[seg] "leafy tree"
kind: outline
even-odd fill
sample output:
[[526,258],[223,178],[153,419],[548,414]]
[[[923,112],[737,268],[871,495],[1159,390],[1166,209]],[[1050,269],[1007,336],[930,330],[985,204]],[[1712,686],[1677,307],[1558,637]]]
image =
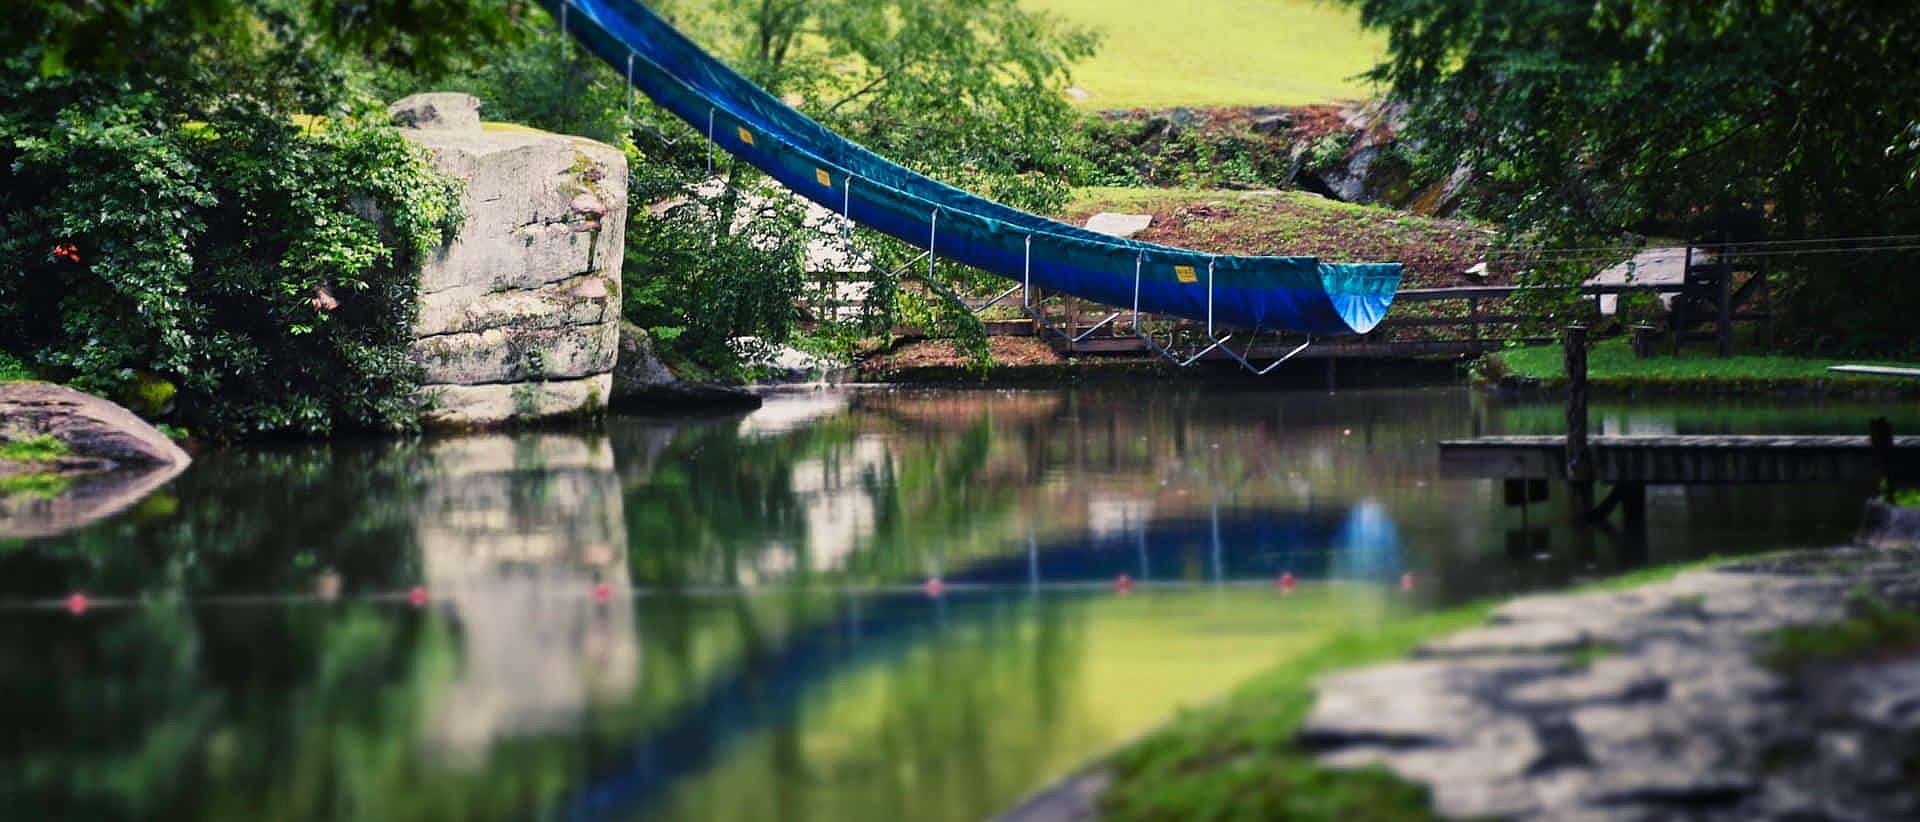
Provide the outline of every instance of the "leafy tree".
[[414,261],[458,222],[456,190],[389,126],[375,102],[353,92],[351,62],[310,17],[318,6],[285,0],[101,0],[81,5],[33,0],[0,10],[7,49],[0,61],[0,348],[31,360],[36,372],[123,398],[168,395],[144,386],[178,386],[177,417],[214,435],[329,432],[337,427],[404,429],[414,426],[417,371],[406,355],[415,308]]
[[[1478,210],[1539,241],[1581,245],[1627,233],[1684,235],[1701,239],[1786,239],[1920,232],[1920,7],[1910,3],[1819,0],[1350,0],[1368,25],[1386,30],[1391,54],[1372,74],[1412,107],[1412,131],[1424,142],[1428,162],[1469,167],[1480,179]],[[1920,292],[1902,270],[1912,262],[1878,256],[1788,265],[1788,312],[1803,342],[1885,348],[1911,345],[1908,319],[1920,305]]]

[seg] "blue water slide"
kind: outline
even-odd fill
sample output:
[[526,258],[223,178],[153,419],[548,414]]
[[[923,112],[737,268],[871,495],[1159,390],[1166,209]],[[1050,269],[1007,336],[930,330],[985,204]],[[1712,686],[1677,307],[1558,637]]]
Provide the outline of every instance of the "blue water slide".
[[1201,321],[1221,327],[1328,335],[1364,333],[1376,326],[1390,308],[1402,274],[1398,263],[1325,263],[1311,257],[1217,255],[1113,237],[1025,212],[954,188],[890,162],[800,114],[712,57],[637,0],[540,0],[582,45],[622,73],[630,84],[692,126],[715,145],[758,168],[792,190],[860,224],[935,254],[1015,281],[1119,307]]

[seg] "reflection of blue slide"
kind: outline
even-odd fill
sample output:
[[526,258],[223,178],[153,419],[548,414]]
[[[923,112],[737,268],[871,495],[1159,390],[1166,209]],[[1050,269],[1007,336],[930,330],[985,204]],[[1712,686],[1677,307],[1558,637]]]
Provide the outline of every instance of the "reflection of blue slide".
[[[856,607],[788,636],[780,646],[744,661],[738,671],[721,678],[698,699],[625,749],[624,755],[566,801],[563,818],[596,819],[627,814],[661,801],[672,785],[720,760],[732,741],[755,732],[793,722],[801,699],[812,689],[838,675],[906,653],[949,624],[1004,619],[1011,603],[1046,608],[1060,602],[1059,594],[1035,600],[1020,586],[1037,576],[1045,582],[1105,582],[1124,572],[1149,583],[1167,579],[1267,579],[1286,570],[1303,579],[1393,579],[1400,571],[1400,551],[1395,527],[1378,503],[1364,503],[1347,512],[1224,512],[1219,516],[1150,522],[1146,528],[1102,537],[1085,536],[978,563],[946,576],[958,592],[933,603],[921,594],[892,593],[861,596]],[[1069,591],[1065,596],[1105,596],[1102,588]],[[995,586],[980,592],[957,586]]]
[[1310,257],[1219,256],[1108,236],[1021,211],[948,186],[879,157],[800,114],[713,58],[635,0],[541,0],[587,48],[627,76],[628,82],[700,131],[712,143],[757,167],[796,192],[861,224],[938,255],[1008,278],[1108,304],[1253,330],[1288,330],[1322,334],[1365,333],[1386,314],[1401,278],[1400,264],[1327,264]]

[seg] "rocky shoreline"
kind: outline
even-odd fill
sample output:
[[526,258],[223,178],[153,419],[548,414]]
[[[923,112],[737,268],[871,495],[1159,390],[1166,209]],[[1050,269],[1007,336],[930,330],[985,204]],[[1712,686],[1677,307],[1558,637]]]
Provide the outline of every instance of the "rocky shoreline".
[[1315,709],[1302,726],[1297,741],[1334,767],[1380,766],[1430,790],[1435,812],[1453,818],[1914,818],[1920,815],[1920,657],[1876,659],[1799,671],[1781,671],[1762,663],[1776,630],[1842,621],[1865,600],[1909,610],[1920,607],[1920,549],[1847,547],[1751,560],[1684,573],[1669,581],[1626,590],[1523,597],[1498,608],[1486,626],[1430,642],[1413,659],[1334,675],[1317,684]]
[[[1920,611],[1920,543],[1863,533],[1865,545],[1792,552],[1686,571],[1666,580],[1632,587],[1525,596],[1495,608],[1485,625],[1429,641],[1407,659],[1334,673],[1315,680],[1313,708],[1294,736],[1294,744],[1329,769],[1378,768],[1426,789],[1435,815],[1453,818],[1558,819],[1920,819],[1920,646],[1906,646],[1841,661],[1790,667],[1773,660],[1781,630],[1833,626],[1871,606],[1912,614]],[[1020,822],[1098,820],[1115,771],[1103,761],[1043,789],[1000,818]]]

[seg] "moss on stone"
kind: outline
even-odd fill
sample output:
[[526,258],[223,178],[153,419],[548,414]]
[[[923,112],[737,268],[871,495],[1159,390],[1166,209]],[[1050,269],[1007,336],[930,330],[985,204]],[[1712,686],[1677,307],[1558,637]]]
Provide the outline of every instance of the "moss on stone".
[[40,435],[29,438],[0,443],[0,460],[27,463],[46,463],[71,455],[71,449],[62,441],[50,435]]

